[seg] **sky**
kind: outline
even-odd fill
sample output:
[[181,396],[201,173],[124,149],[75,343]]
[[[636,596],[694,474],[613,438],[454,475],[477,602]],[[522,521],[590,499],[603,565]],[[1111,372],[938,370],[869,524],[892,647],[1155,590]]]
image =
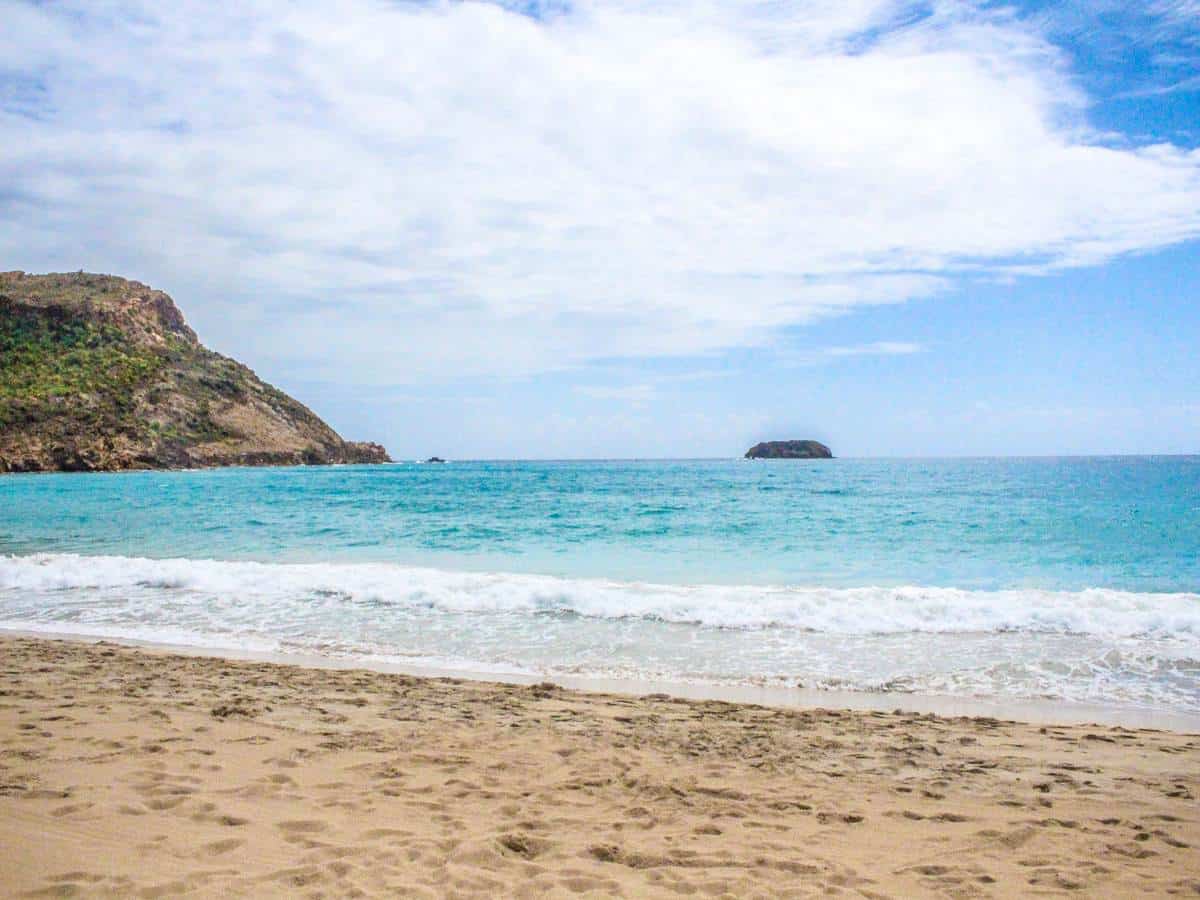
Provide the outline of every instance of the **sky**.
[[1200,453],[1200,0],[915,3],[904,0],[548,0],[481,2],[248,0],[242,3],[0,0],[0,270],[109,272],[170,292],[206,345],[236,358],[309,405],[348,438],[380,440],[399,458],[733,457],[761,439],[819,438],[841,456]]

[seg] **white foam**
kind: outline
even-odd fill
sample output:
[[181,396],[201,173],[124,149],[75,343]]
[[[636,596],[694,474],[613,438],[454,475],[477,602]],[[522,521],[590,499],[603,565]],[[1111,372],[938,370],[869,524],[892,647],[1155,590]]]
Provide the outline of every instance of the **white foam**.
[[746,629],[773,627],[843,635],[1020,632],[1076,634],[1104,637],[1166,637],[1200,642],[1200,595],[1192,593],[1142,593],[1093,588],[1076,592],[1021,588],[990,591],[921,586],[844,588],[773,586],[670,585],[560,578],[523,574],[457,572],[374,563],[279,564],[205,560],[42,554],[0,557],[0,615],[12,621],[53,599],[85,609],[90,603],[121,598],[125,604],[178,602],[182,618],[201,600],[210,615],[225,608],[232,614],[249,607],[281,612],[296,603],[312,614],[317,606],[356,606],[466,613],[552,614],[611,619],[641,618],[714,627]]

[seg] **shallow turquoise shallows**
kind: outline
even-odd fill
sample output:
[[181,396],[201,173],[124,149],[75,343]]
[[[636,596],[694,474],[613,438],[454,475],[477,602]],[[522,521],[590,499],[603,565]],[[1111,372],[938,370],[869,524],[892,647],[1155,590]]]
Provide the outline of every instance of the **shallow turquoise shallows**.
[[997,697],[1044,697],[1200,712],[1200,457],[1167,458],[766,461],[494,462],[349,467],[0,477],[0,623],[9,627],[144,638],[207,646],[359,655],[481,670],[610,675],[718,682],[765,682]]

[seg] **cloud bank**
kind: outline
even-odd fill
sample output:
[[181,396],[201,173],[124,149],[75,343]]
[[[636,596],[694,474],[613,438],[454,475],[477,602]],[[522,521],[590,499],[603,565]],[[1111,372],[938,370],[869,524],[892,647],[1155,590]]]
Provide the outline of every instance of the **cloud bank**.
[[449,375],[530,374],[615,357],[688,355],[771,342],[780,329],[865,307],[932,295],[962,279],[1035,274],[1169,245],[1200,234],[1200,151],[1164,144],[1137,146],[1087,127],[1087,101],[1052,43],[1013,15],[958,3],[912,4],[887,0],[519,4],[261,0],[231,5],[68,0],[51,5],[0,2],[9,42],[0,69],[0,261],[25,269],[98,268],[142,277],[175,294],[212,344],[303,370],[307,378],[386,383]]

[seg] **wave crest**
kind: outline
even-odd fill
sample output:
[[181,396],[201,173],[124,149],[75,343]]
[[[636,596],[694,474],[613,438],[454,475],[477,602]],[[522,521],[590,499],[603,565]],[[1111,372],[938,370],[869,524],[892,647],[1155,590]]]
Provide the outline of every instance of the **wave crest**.
[[562,578],[525,574],[456,572],[378,563],[275,563],[42,554],[0,557],[0,607],[36,596],[158,598],[169,596],[172,600],[283,605],[353,604],[462,613],[580,616],[607,619],[637,618],[684,625],[740,629],[782,628],[833,634],[971,633],[1022,632],[1083,634],[1105,637],[1171,637],[1200,639],[1200,595],[1192,593],[1136,593],[1100,588],[1072,591],[1019,588],[989,591],[923,586],[831,588],[827,587],[733,585],[673,585]]

